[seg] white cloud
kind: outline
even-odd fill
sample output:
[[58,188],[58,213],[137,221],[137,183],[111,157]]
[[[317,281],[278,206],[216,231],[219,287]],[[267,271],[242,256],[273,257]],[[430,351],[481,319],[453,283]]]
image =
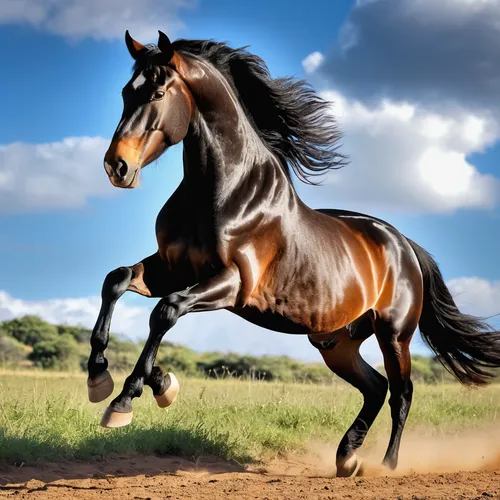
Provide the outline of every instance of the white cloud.
[[104,39],[123,38],[125,30],[129,29],[134,38],[144,41],[157,39],[159,29],[170,35],[179,31],[183,26],[178,16],[180,9],[193,7],[196,0],[39,0],[0,0],[0,24],[27,24],[44,31],[72,39],[91,37],[99,40]]
[[[38,301],[26,301],[12,297],[6,292],[0,290],[0,321],[6,320],[27,315],[35,315],[49,322],[56,324],[66,324],[83,326],[89,328],[93,327],[97,318],[101,304],[100,297],[51,299]],[[143,307],[136,307],[127,306],[124,301],[119,301],[116,307],[113,320],[113,331],[128,336],[136,336],[135,332],[143,330],[148,324],[149,314],[147,309]]]
[[73,208],[84,206],[90,196],[105,196],[115,194],[119,191],[111,186],[103,167],[103,158],[110,141],[99,137],[75,137],[52,143],[39,144],[14,143],[0,147],[0,214],[30,211],[39,211],[48,209]]
[[[351,208],[370,212],[375,209],[430,213],[450,213],[460,209],[492,209],[500,201],[500,180],[498,176],[482,174],[470,161],[472,153],[483,153],[500,139],[500,109],[498,98],[500,83],[500,0],[357,0],[338,36],[334,49],[321,58],[321,64],[312,64],[308,73],[326,98],[334,102],[334,113],[344,134],[342,152],[350,156],[351,162],[345,169],[330,174],[323,189],[299,188],[308,201],[328,203],[333,199]],[[316,52],[305,58],[304,66],[317,59]]]
[[345,168],[332,173],[327,177],[324,187],[299,188],[306,198],[318,205],[318,199],[327,201],[333,199],[351,207],[368,211],[378,208],[393,210],[419,212],[452,212],[458,209],[488,209],[494,207],[500,199],[500,180],[494,176],[482,174],[467,159],[472,153],[483,152],[500,138],[500,128],[492,116],[486,113],[476,113],[455,107],[446,113],[438,113],[420,105],[386,99],[372,105],[353,99],[348,99],[339,92],[329,91],[322,95],[334,103],[332,110],[344,134],[342,151],[350,156],[350,164]]
[[323,54],[319,52],[314,52],[310,54],[302,61],[302,64],[306,73],[313,73],[321,64],[324,58]]
[[[463,277],[451,280],[447,283],[456,301],[457,305],[463,312],[476,315],[485,318],[498,315],[500,314],[500,281],[491,282],[487,280],[476,277]],[[499,327],[500,317],[495,317],[490,321]]]

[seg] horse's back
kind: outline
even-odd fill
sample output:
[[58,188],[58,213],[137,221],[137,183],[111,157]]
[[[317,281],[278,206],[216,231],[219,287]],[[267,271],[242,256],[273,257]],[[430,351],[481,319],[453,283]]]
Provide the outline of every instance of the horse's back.
[[386,252],[395,248],[408,254],[410,259],[413,263],[418,264],[416,257],[413,250],[406,237],[393,226],[389,223],[381,219],[362,213],[338,209],[317,209],[313,211],[340,222],[344,225],[351,231],[363,238],[367,243],[376,245],[382,248]]
[[[366,259],[366,265],[361,265],[359,269],[370,269],[370,273],[374,282],[378,282],[375,287],[377,291],[377,300],[370,308],[380,313],[384,311],[405,308],[403,297],[408,296],[406,301],[414,306],[419,304],[422,299],[423,288],[421,270],[417,257],[407,238],[389,223],[381,219],[361,213],[338,209],[319,209],[314,211],[342,223],[362,242],[366,251],[364,255],[359,254],[359,259]],[[367,279],[362,280],[367,284]]]

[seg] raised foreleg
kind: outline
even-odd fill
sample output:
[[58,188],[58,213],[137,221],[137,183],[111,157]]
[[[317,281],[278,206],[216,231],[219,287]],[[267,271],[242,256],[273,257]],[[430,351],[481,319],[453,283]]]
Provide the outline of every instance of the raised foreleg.
[[102,300],[99,314],[90,339],[91,351],[88,362],[88,380],[87,380],[89,400],[95,403],[105,400],[113,391],[114,386],[112,378],[108,370],[108,362],[104,354],[108,344],[110,326],[114,308],[119,298],[127,291],[132,291],[147,297],[161,297],[167,295],[177,287],[168,273],[165,264],[156,252],[133,266],[118,268],[108,274],[103,284],[101,295]]
[[150,319],[150,333],[139,359],[132,373],[125,381],[122,392],[111,402],[102,419],[101,423],[102,427],[119,427],[129,424],[132,419],[132,399],[138,397],[142,394],[144,384],[153,382],[153,391],[160,391],[163,381],[154,364],[161,341],[166,332],[174,326],[180,317],[190,312],[207,311],[216,310],[234,306],[240,289],[240,278],[239,271],[235,268],[225,268],[221,273],[206,281],[184,290],[173,293],[159,301],[152,313]]

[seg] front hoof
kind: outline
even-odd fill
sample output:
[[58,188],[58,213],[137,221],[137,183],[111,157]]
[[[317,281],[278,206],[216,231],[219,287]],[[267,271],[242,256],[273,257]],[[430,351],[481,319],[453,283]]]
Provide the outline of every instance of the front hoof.
[[109,397],[113,393],[114,387],[114,383],[112,378],[108,370],[106,370],[94,379],[88,378],[87,381],[88,391],[88,395],[90,402],[94,403],[98,403],[103,401]]
[[356,455],[354,455],[342,463],[337,465],[337,477],[350,477],[363,476],[364,474],[363,461]]
[[124,413],[113,411],[109,406],[105,412],[100,422],[100,426],[104,428],[116,428],[123,427],[131,423],[133,416],[133,412]]
[[166,390],[160,395],[154,395],[157,403],[160,408],[165,408],[171,405],[175,400],[179,391],[180,386],[178,381],[176,377],[173,373],[167,373],[165,376],[165,382]]

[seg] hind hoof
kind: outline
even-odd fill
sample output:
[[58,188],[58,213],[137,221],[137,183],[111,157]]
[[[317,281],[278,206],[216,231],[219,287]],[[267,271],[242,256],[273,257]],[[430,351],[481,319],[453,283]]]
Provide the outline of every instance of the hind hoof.
[[180,386],[178,381],[176,377],[173,373],[166,373],[165,378],[167,388],[163,394],[159,395],[154,395],[157,403],[160,408],[165,408],[171,405],[175,400],[179,391]]
[[100,426],[104,428],[116,428],[123,427],[131,423],[133,416],[133,412],[124,413],[113,411],[109,406],[103,415],[102,420],[101,418]]
[[93,403],[98,403],[103,401],[109,397],[112,393],[114,389],[114,383],[112,378],[108,370],[106,370],[94,379],[89,378],[87,379],[88,393],[89,401]]
[[396,458],[392,457],[387,457],[383,459],[382,465],[391,471],[395,471],[397,467],[398,463],[397,456]]
[[349,477],[364,476],[364,469],[362,460],[356,455],[354,455],[341,464],[337,465],[337,472],[336,477]]

